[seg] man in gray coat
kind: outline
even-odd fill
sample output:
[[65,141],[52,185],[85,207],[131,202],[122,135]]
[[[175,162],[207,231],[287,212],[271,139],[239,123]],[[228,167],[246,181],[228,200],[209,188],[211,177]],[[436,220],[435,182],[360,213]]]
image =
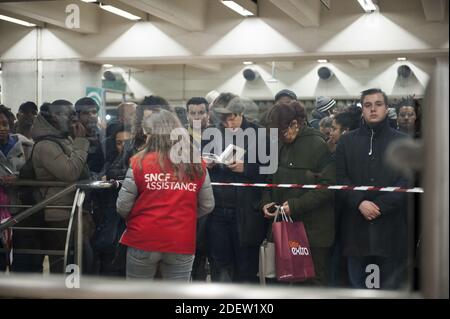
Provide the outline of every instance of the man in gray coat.
[[[32,135],[35,145],[32,157],[32,161],[37,181],[55,181],[71,183],[89,178],[88,168],[86,163],[88,154],[89,142],[86,137],[86,129],[79,123],[73,123],[75,111],[72,104],[65,100],[57,100],[52,103],[43,106],[32,128]],[[67,228],[71,211],[66,209],[45,208],[45,226]],[[58,231],[46,232],[43,242],[43,249],[63,250],[67,233]],[[43,200],[52,196],[63,189],[59,187],[43,187],[37,190],[37,196]],[[63,261],[61,256],[50,256],[50,272],[62,272]],[[71,206],[75,195],[71,193],[53,202],[51,206]],[[69,136],[70,131],[75,138]]]

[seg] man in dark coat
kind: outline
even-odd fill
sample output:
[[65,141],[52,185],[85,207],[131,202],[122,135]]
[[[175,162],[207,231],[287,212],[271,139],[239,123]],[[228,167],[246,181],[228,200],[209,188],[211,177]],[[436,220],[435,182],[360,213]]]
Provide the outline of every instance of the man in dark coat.
[[[369,287],[378,287],[379,282],[384,289],[393,289],[398,288],[402,280],[407,250],[407,234],[406,199],[404,193],[378,192],[346,191],[343,196],[344,202],[341,230],[343,254],[348,257],[348,269],[350,282],[352,286],[360,288]],[[385,186],[408,187],[408,181],[388,167],[384,161],[384,154],[390,143],[397,139],[407,136],[391,128],[388,123],[388,101],[385,93],[378,89],[370,89],[363,92],[361,98],[363,117],[365,122],[362,127],[342,136],[339,140],[336,153],[337,183],[344,185]],[[378,272],[380,278],[376,278]]]
[[[90,173],[90,178],[95,180],[101,177],[101,171],[105,163],[105,147],[102,142],[104,131],[98,127],[98,115],[99,107],[96,101],[89,97],[83,97],[76,101],[75,106],[75,110],[79,121],[84,127],[86,131],[86,137],[89,142],[88,154],[87,159],[87,163]],[[84,215],[85,220],[84,231],[86,238],[84,242],[84,260],[83,271],[88,274],[92,274],[95,273],[94,266],[94,253],[89,240],[93,233],[95,228],[96,212],[94,208],[95,206],[96,196],[100,193],[93,191],[87,192],[83,207],[89,213]]]
[[[191,97],[186,104],[186,111],[188,122],[188,129],[191,140],[200,153],[201,152],[207,141],[201,138],[202,132],[207,128],[209,119],[209,103],[204,97]],[[210,214],[207,214],[197,219],[196,238],[196,252],[191,274],[192,280],[199,281],[206,281],[207,277],[207,260],[206,241],[207,243],[206,234],[206,228],[207,220]]]
[[[211,281],[231,282],[257,282],[259,246],[265,236],[265,220],[259,208],[260,198],[260,190],[255,187],[214,186],[215,209],[210,215],[207,222],[207,234],[208,256],[211,266]],[[212,182],[220,182],[255,183],[261,181],[259,172],[260,164],[256,161],[249,160],[252,156],[252,152],[256,152],[255,144],[258,140],[258,125],[250,122],[243,116],[244,108],[243,102],[239,97],[235,97],[224,107],[215,108],[214,111],[221,122],[218,127],[218,132],[221,132],[223,149],[227,147],[226,134],[240,135],[253,131],[256,138],[244,138],[244,145],[239,145],[246,150],[243,160],[238,160],[231,164],[208,164]],[[208,145],[202,150],[207,152]]]
[[105,158],[101,142],[100,131],[98,127],[98,115],[99,107],[95,101],[89,97],[82,97],[75,104],[75,108],[79,120],[86,130],[86,137],[90,143],[88,153],[87,163],[92,176],[98,175],[102,169],[105,162]]

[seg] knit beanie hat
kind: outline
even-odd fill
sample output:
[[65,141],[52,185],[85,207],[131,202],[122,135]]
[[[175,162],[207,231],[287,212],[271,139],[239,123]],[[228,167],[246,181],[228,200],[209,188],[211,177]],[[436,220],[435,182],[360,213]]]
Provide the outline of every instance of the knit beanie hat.
[[317,111],[321,112],[325,112],[333,107],[336,103],[337,102],[329,97],[320,96],[316,98],[316,106]]

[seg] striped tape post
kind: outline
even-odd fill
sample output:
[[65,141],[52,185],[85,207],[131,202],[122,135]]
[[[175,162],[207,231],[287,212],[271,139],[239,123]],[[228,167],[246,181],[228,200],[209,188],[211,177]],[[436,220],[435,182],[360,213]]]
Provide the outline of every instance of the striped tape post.
[[366,191],[387,192],[394,192],[417,193],[424,193],[423,189],[419,187],[410,188],[394,187],[387,187],[365,186],[356,186],[336,185],[306,184],[279,184],[257,183],[233,183],[215,182],[211,182],[211,185],[216,186],[225,186],[248,187],[278,188],[289,188],[312,189],[319,189],[342,190]]

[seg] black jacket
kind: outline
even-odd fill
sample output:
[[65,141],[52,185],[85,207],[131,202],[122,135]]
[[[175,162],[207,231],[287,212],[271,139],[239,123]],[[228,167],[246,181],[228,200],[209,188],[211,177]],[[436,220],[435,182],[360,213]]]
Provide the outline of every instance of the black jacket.
[[89,145],[87,161],[88,166],[90,171],[94,178],[100,173],[105,163],[105,157],[102,146],[100,135],[96,134],[95,136],[86,138],[89,140]]
[[[265,226],[266,222],[260,209],[261,191],[258,187],[253,187],[214,186],[215,209],[228,208],[237,210],[238,228],[241,245],[248,246],[260,245],[265,235]],[[232,172],[226,165],[217,165],[209,170],[212,182],[251,183],[263,182],[265,175],[259,175],[260,163],[249,163],[248,152],[254,145],[249,143],[246,137],[244,148],[246,151],[244,158],[244,173],[238,173]],[[260,125],[247,121],[244,116],[241,128],[244,131],[249,128],[254,129],[257,137],[255,141],[258,141],[258,129]],[[224,128],[219,127],[222,133],[223,143],[225,137]],[[224,150],[228,145],[223,145]],[[253,149],[257,150],[257,146]]]
[[[344,256],[381,256],[385,257],[396,256],[405,256],[407,252],[407,231],[406,198],[404,193],[361,191],[342,191],[343,201],[341,227],[341,234]],[[384,162],[386,149],[390,143],[399,138],[406,138],[406,135],[390,127],[386,119],[376,127],[372,128],[365,124],[360,128],[342,136],[337,144],[336,157],[337,181],[339,185],[370,186],[387,187],[385,186],[408,187],[408,181],[398,173],[389,168]],[[373,201],[381,209],[381,216],[371,221],[367,221],[358,209],[360,203],[365,200]]]

